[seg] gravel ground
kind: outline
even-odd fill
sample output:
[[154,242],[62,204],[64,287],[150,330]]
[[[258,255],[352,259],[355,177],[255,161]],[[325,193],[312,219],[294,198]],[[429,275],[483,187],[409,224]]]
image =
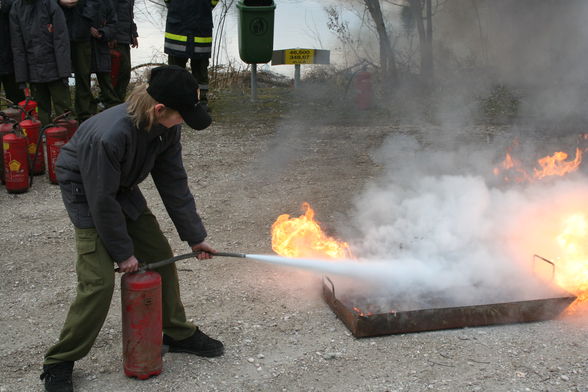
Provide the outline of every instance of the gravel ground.
[[[185,354],[165,354],[163,374],[143,382],[125,377],[121,367],[120,291],[117,286],[110,313],[90,355],[76,363],[73,380],[77,391],[577,391],[588,392],[588,312],[583,312],[552,321],[355,339],[320,297],[321,278],[308,272],[241,259],[217,258],[205,261],[189,260],[179,262],[182,296],[188,316],[207,333],[224,341],[227,353],[220,358],[205,359]],[[378,171],[369,154],[388,134],[404,132],[417,135],[421,141],[434,140],[435,130],[425,132],[416,127],[311,126],[295,122],[275,126],[241,127],[217,124],[196,135],[186,132],[184,147],[185,162],[200,211],[209,232],[209,242],[220,251],[271,254],[270,226],[280,213],[299,214],[302,201],[310,202],[328,233],[333,234],[350,209],[353,198]],[[75,290],[73,231],[62,205],[57,187],[48,183],[47,177],[37,177],[32,190],[19,196],[0,192],[0,328],[5,339],[0,343],[0,391],[43,391],[39,377],[44,350],[56,340]],[[142,187],[176,253],[186,253],[188,246],[180,242],[149,179]],[[486,144],[489,130],[469,129],[464,134]]]

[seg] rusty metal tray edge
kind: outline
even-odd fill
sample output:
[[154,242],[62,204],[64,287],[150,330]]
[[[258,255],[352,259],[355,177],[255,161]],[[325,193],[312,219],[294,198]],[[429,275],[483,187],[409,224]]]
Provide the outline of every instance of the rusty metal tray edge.
[[361,315],[349,308],[334,295],[334,284],[326,275],[323,279],[323,298],[332,310],[356,338],[379,336],[386,335],[480,326],[530,322],[549,320],[557,316],[578,297],[570,294],[561,297],[471,306],[416,310],[368,315]]

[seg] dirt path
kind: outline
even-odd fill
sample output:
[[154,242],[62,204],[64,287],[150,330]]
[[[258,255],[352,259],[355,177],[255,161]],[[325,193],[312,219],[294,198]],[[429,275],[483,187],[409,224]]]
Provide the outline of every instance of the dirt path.
[[[179,261],[182,295],[188,316],[207,333],[224,341],[227,353],[218,359],[204,359],[182,354],[166,354],[162,375],[143,382],[124,377],[121,367],[120,295],[117,287],[109,316],[91,353],[74,368],[74,383],[77,391],[471,391],[588,391],[588,318],[579,316],[548,322],[400,335],[356,340],[320,298],[321,278],[308,272],[237,259],[217,258],[203,262]],[[355,196],[379,170],[370,157],[370,151],[392,132],[420,133],[419,129],[398,127],[313,126],[291,123],[284,125],[241,128],[217,124],[195,136],[186,132],[184,147],[185,163],[200,211],[209,232],[209,242],[219,250],[246,253],[271,253],[269,227],[280,213],[299,214],[302,201],[310,202],[328,233],[337,235]],[[16,196],[0,191],[0,331],[4,333],[0,348],[0,391],[43,391],[39,377],[43,352],[56,339],[75,290],[74,254],[72,229],[62,205],[57,187],[49,184],[47,179],[38,177],[30,193]],[[150,180],[141,186],[177,254],[187,252],[187,246],[180,242]],[[425,141],[430,135],[422,132],[419,137]]]

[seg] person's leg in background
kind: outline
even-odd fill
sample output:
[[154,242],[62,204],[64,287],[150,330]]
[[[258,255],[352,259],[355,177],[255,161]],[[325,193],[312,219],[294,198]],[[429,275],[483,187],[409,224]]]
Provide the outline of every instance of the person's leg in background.
[[186,68],[186,63],[187,65],[188,58],[181,57],[170,55],[168,55],[168,64],[171,65],[176,65],[182,67],[182,68]]
[[35,101],[37,102],[39,119],[43,126],[47,125],[51,123],[52,106],[51,95],[49,87],[49,83],[31,83],[31,93]]
[[69,86],[67,78],[59,80],[48,83],[48,86],[53,106],[53,113],[55,117],[59,116],[67,112],[71,111],[71,99]]
[[25,99],[23,91],[19,89],[16,82],[13,74],[6,74],[4,75],[0,75],[0,84],[2,85],[6,98],[13,102],[15,104],[17,104]]
[[130,44],[117,44],[116,49],[121,54],[120,61],[120,67],[116,84],[114,87],[117,96],[121,102],[125,100],[128,86],[130,81],[131,71],[131,65]]
[[90,41],[78,41],[80,42],[71,41],[71,54],[73,69],[75,76],[75,93],[74,95],[76,116],[80,124],[94,114],[92,107],[94,99],[91,90],[91,45]]
[[97,78],[100,89],[100,97],[105,109],[106,109],[119,104],[123,102],[122,101],[117,94],[112,84],[111,72],[96,72]]
[[209,112],[208,103],[209,77],[208,74],[209,58],[191,58],[191,67],[193,76],[197,80],[199,88],[199,99],[201,103],[205,105],[205,107]]

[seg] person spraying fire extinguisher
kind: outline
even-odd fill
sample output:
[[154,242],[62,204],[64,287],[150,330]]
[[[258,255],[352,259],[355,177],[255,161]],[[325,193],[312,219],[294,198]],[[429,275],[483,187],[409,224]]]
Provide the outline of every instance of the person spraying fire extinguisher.
[[[106,318],[113,292],[115,275],[113,266],[126,273],[137,271],[139,265],[161,260],[174,256],[170,247],[138,186],[150,173],[166,208],[180,236],[201,259],[211,259],[216,252],[205,240],[207,234],[188,185],[186,172],[182,163],[180,133],[182,121],[195,130],[207,128],[212,120],[198,102],[196,81],[188,71],[178,66],[162,66],[152,69],[148,84],[136,87],[125,103],[106,110],[85,121],[67,144],[62,147],[56,165],[56,173],[66,209],[74,226],[77,251],[76,269],[79,289],[65,321],[59,341],[46,352],[41,378],[45,380],[45,390],[50,391],[72,391],[72,373],[74,362],[84,357],[90,350]],[[161,275],[163,344],[168,345],[170,352],[184,352],[207,357],[221,356],[224,352],[224,345],[219,341],[209,337],[187,319],[181,302],[176,267],[172,264],[154,270]]]

